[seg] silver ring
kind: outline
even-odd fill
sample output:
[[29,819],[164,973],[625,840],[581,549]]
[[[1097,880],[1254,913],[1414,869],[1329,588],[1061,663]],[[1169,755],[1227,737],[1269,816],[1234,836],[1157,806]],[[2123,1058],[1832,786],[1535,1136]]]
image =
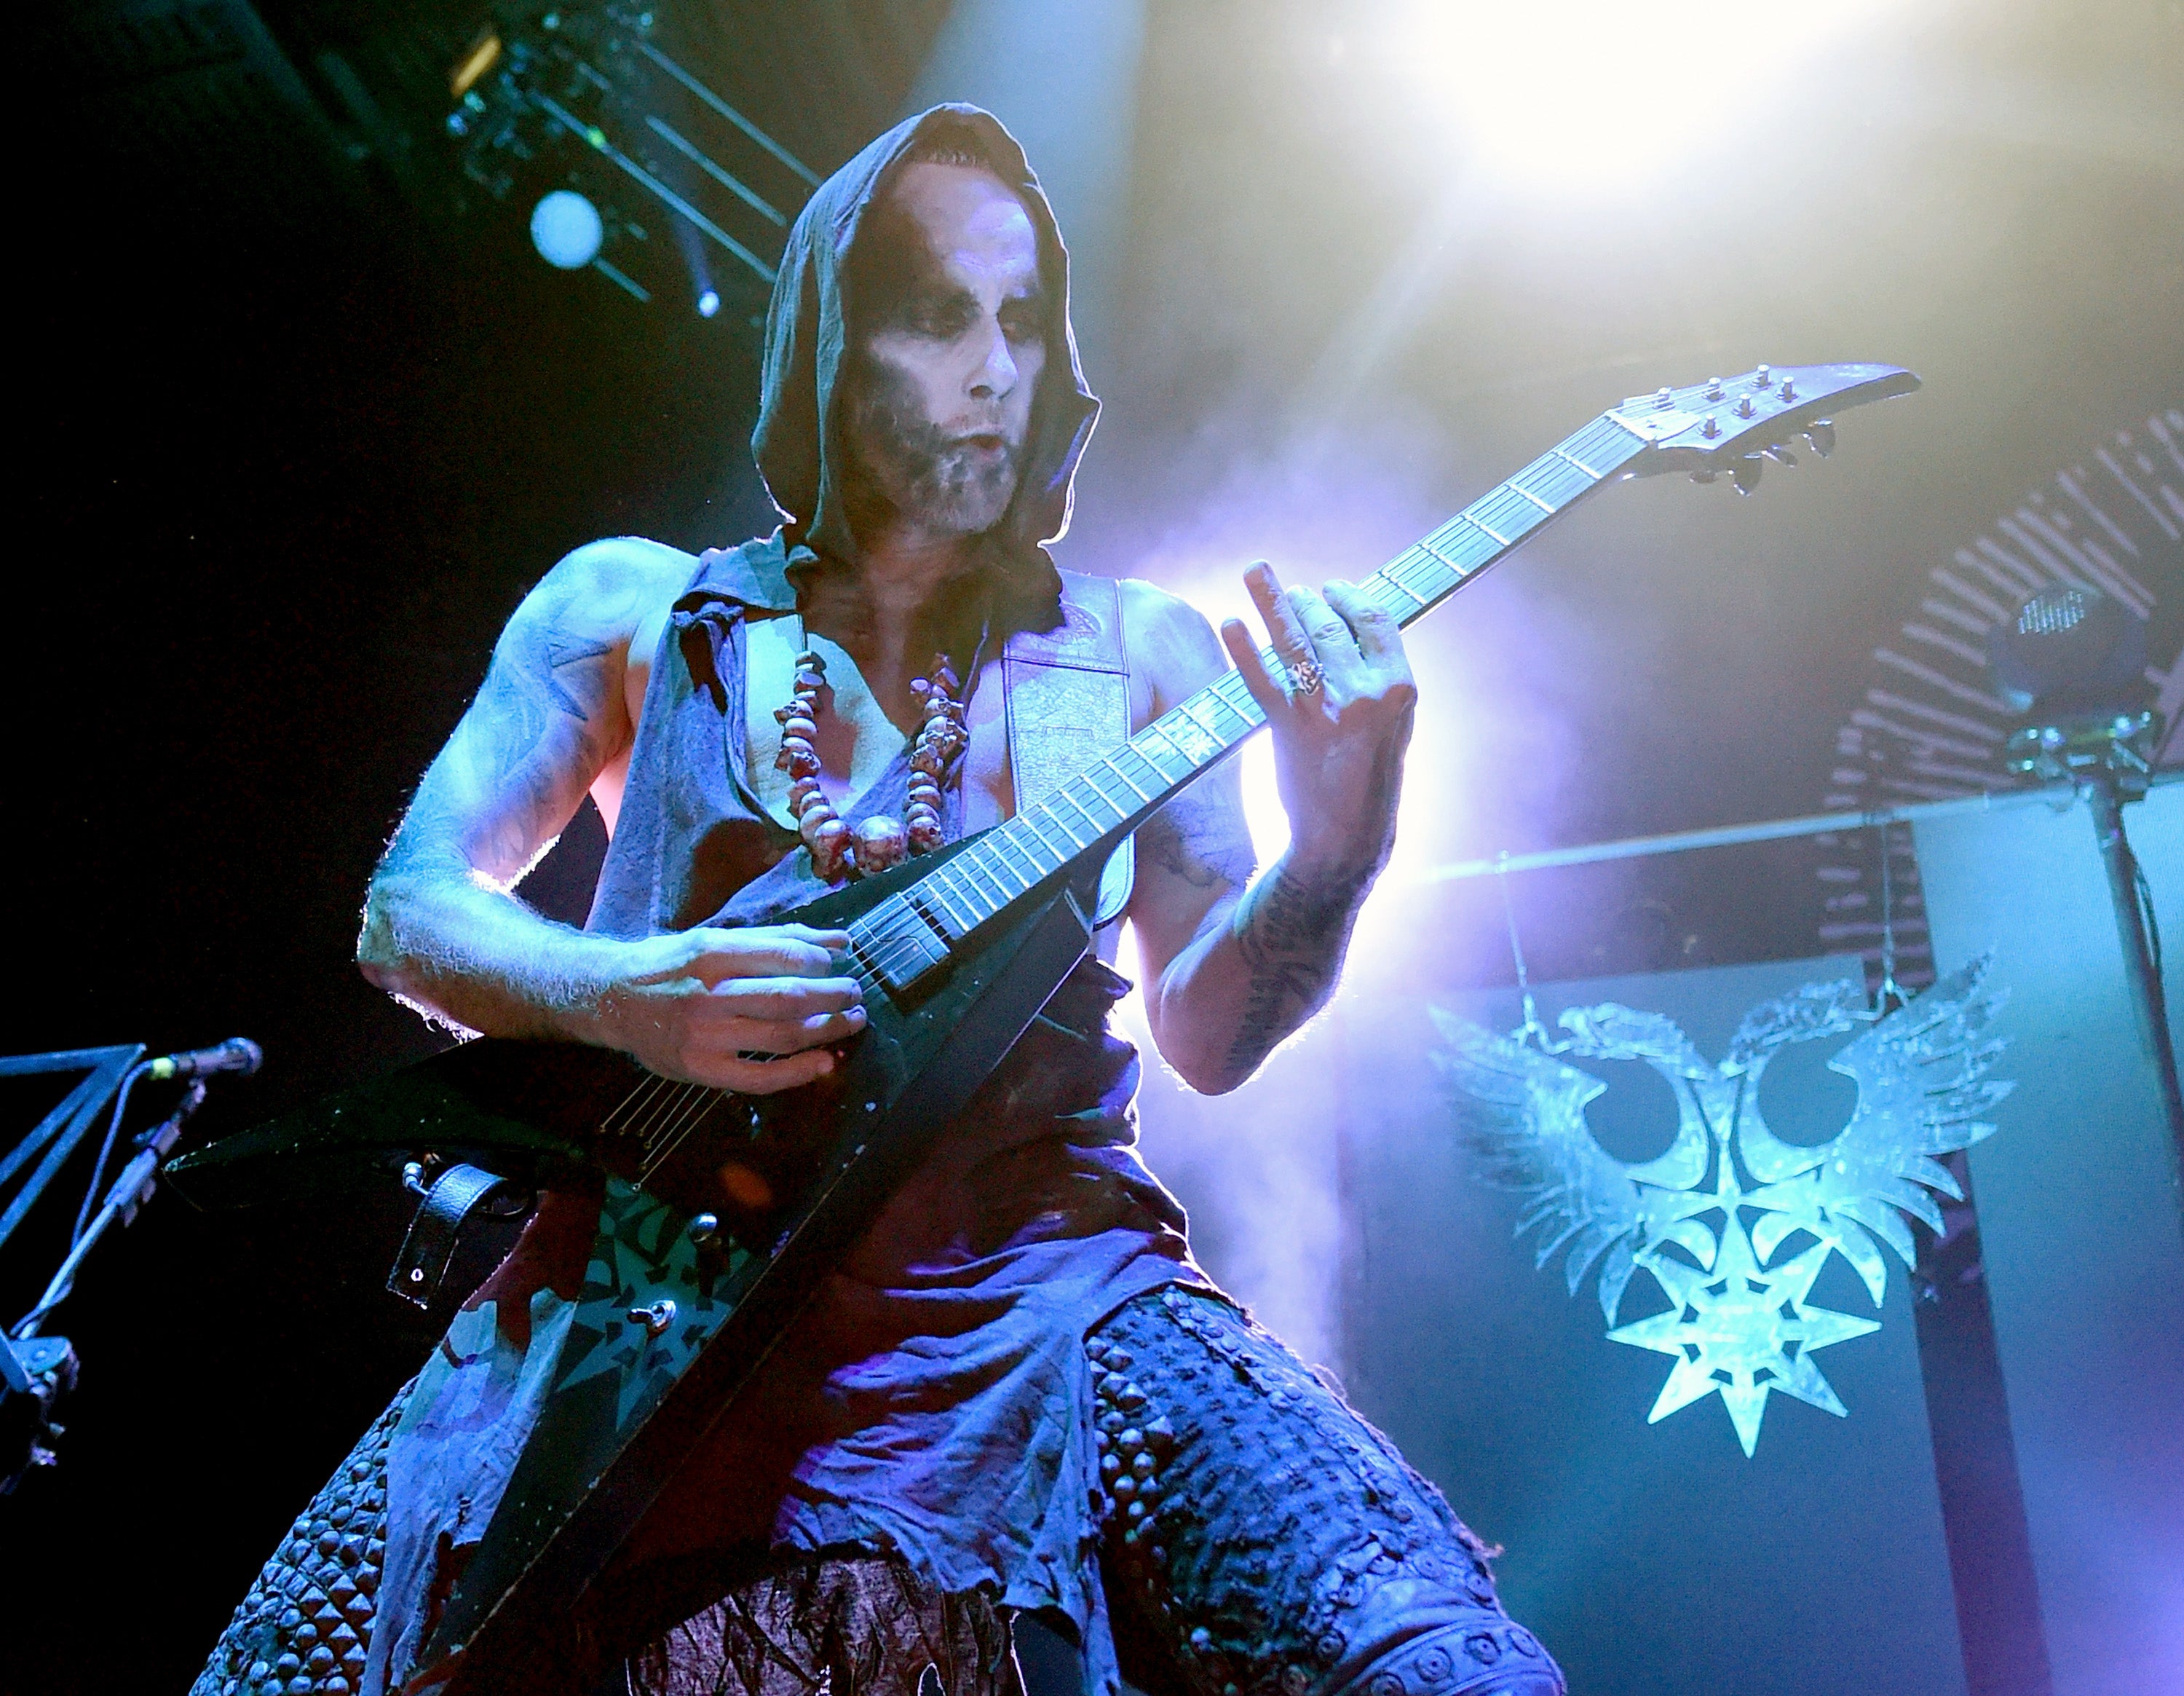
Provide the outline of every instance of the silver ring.
[[1323,684],[1323,670],[1314,659],[1306,658],[1289,664],[1287,667],[1293,695],[1306,696],[1318,694]]

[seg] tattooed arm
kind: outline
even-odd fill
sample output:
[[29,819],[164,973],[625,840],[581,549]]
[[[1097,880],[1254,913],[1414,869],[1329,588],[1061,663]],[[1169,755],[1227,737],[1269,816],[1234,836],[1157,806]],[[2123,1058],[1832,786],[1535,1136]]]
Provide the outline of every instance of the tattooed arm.
[[[682,932],[631,941],[593,935],[547,920],[517,899],[512,888],[555,840],[591,789],[613,823],[652,650],[694,561],[660,544],[626,538],[581,549],[561,561],[523,601],[498,641],[484,685],[424,778],[370,884],[357,958],[370,980],[449,1022],[493,1035],[568,1038],[624,1049],[666,1074],[752,1092],[796,1086],[832,1068],[827,1048],[862,1025],[855,981],[831,976],[829,953],[846,939],[795,926]],[[760,1062],[739,1058],[748,1050],[783,1057]]]
[[[1195,1090],[1220,1094],[1247,1080],[1276,1046],[1301,1026],[1332,995],[1357,912],[1390,852],[1415,695],[1396,626],[1341,584],[1330,585],[1326,600],[1306,589],[1284,593],[1267,567],[1256,566],[1245,580],[1280,651],[1298,660],[1314,654],[1326,677],[1319,692],[1292,698],[1258,666],[1256,644],[1234,621],[1221,635],[1273,724],[1279,785],[1293,834],[1290,848],[1256,880],[1234,762],[1187,789],[1139,832],[1139,880],[1130,911],[1145,965],[1148,1013],[1161,1052]],[[1131,584],[1131,641],[1154,677],[1156,712],[1176,704],[1223,670],[1221,647],[1202,618],[1169,598]]]

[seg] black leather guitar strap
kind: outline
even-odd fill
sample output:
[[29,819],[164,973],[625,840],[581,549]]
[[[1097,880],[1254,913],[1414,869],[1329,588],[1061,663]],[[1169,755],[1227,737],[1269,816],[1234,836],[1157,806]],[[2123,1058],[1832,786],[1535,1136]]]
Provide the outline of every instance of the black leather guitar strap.
[[443,1170],[426,1191],[388,1278],[388,1290],[421,1308],[427,1308],[437,1295],[446,1275],[462,1229],[476,1210],[497,1196],[507,1193],[514,1188],[505,1179],[473,1166],[457,1163]]

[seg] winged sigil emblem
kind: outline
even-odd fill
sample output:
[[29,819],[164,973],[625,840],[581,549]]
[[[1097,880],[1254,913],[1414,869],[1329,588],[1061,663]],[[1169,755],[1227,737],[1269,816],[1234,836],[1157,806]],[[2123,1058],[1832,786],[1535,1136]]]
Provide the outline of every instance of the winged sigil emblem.
[[[1433,1055],[1462,1133],[1484,1159],[1489,1180],[1525,1197],[1516,1235],[1536,1230],[1536,1264],[1543,1269],[1558,1255],[1573,1297],[1595,1268],[1608,1340],[1659,1352],[1674,1361],[1648,1423],[1718,1392],[1747,1458],[1754,1453],[1769,1392],[1785,1393],[1841,1417],[1847,1410],[1812,1358],[1820,1349],[1878,1330],[1878,1321],[1813,1305],[1809,1292],[1830,1257],[1840,1253],[1859,1274],[1877,1309],[1886,1291],[1886,1247],[1910,1269],[1916,1252],[1906,1217],[1942,1228],[1935,1191],[1961,1200],[1959,1186],[1937,1158],[1992,1135],[1986,1115],[2014,1085],[1985,1077],[2005,1045],[1986,1033],[2008,992],[1986,985],[1992,957],[1984,955],[1897,1009],[1876,1018],[1854,984],[1812,984],[1748,1011],[1720,1063],[1708,1063],[1668,1018],[1609,1002],[1561,1014],[1562,1040],[1536,1046],[1430,1008],[1444,1043]],[[1773,1057],[1791,1044],[1852,1035],[1827,1065],[1857,1083],[1858,1106],[1841,1133],[1818,1146],[1786,1143],[1768,1129],[1758,1104],[1758,1082]],[[1679,1126],[1669,1150],[1652,1161],[1626,1163],[1602,1148],[1586,1122],[1586,1108],[1608,1085],[1563,1057],[1645,1062],[1669,1082],[1679,1106]],[[1642,1270],[1668,1299],[1668,1310],[1618,1325],[1624,1296]]]

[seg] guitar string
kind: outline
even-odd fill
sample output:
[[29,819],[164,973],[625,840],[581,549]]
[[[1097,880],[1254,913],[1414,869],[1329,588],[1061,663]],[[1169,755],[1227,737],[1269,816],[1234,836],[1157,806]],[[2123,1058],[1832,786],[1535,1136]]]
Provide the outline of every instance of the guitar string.
[[[1403,623],[1414,620],[1603,479],[1587,471],[1584,488],[1551,505],[1521,486],[1522,471],[1474,505],[1483,509],[1511,489],[1527,497],[1545,515],[1505,539],[1467,509],[1370,577],[1359,590]],[[933,920],[914,903],[900,896],[883,907],[888,929],[878,929],[872,919],[851,926],[850,974],[867,992],[878,992],[894,969],[930,951],[934,938]],[[648,1150],[642,1175],[648,1178],[676,1152],[724,1093],[700,1085],[671,1085],[656,1078],[627,1096],[616,1113],[644,1111],[644,1124],[638,1134]],[[1048,801],[1044,804],[1049,820],[1075,848],[1045,870],[1030,844],[1056,851],[1034,821],[1005,840],[1038,874],[1025,888],[1051,875],[1103,837],[1097,814],[1067,791],[1081,783],[1124,823],[1131,815],[1094,781],[1081,774],[1061,795],[1098,831],[1092,843],[1080,843],[1066,817]],[[933,877],[944,903],[955,895],[978,923],[988,898],[962,874],[982,873],[1008,901],[1008,879],[1023,876],[997,851],[936,868]],[[1246,722],[1240,735],[1209,731],[1186,702],[1156,724],[1178,716],[1219,744],[1215,757],[1225,755],[1262,725],[1225,692],[1241,675],[1232,671],[1201,692]],[[1184,756],[1190,769],[1174,778],[1132,737],[1108,762],[1125,751],[1134,754],[1165,784],[1161,795],[1144,809],[1152,812],[1213,762]],[[1436,543],[1458,548],[1446,533],[1468,522],[1497,543],[1487,559],[1461,562],[1441,552]],[[1405,581],[1405,573],[1424,571],[1431,593],[1422,594]],[[1381,589],[1390,584],[1413,606],[1389,605]],[[1271,646],[1260,652],[1270,671],[1283,662]],[[1180,754],[1184,749],[1174,735],[1163,730],[1162,739]],[[1134,790],[1137,787],[1117,763],[1115,770]]]
[[722,1093],[701,1085],[688,1086],[682,1105],[658,1146],[649,1146],[640,1168],[639,1182],[646,1182],[674,1154],[694,1128],[704,1121]]
[[658,1081],[656,1074],[647,1072],[617,1105],[602,1118],[600,1129],[603,1133],[612,1133],[619,1130],[621,1116],[632,1108],[633,1103]]
[[671,1108],[655,1135],[648,1138],[647,1158],[656,1162],[663,1149],[673,1146],[696,1119],[703,1117],[725,1092],[701,1084],[685,1082],[676,1085]]
[[668,1082],[657,1074],[648,1072],[644,1078],[617,1108],[615,1114],[610,1115],[603,1128],[619,1133],[635,1133],[642,1116],[649,1114],[655,1106],[660,1094]]
[[628,1126],[629,1133],[642,1145],[649,1146],[663,1120],[671,1117],[677,1109],[677,1095],[685,1085],[676,1080],[662,1079],[660,1089],[654,1092],[643,1119]]
[[662,1144],[679,1140],[694,1111],[701,1114],[711,1097],[719,1092],[705,1085],[682,1080],[674,1080],[662,1102],[660,1112],[644,1133],[644,1141],[648,1160]]

